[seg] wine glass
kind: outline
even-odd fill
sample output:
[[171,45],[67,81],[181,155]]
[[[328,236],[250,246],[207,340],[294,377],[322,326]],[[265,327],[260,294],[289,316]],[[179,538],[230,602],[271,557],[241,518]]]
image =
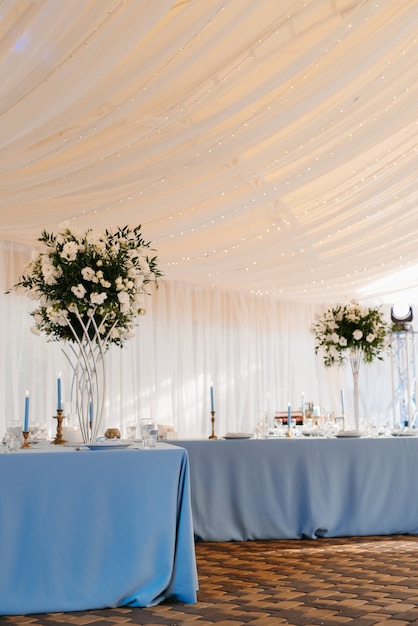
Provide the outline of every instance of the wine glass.
[[17,451],[20,447],[23,440],[22,433],[22,427],[21,423],[17,420],[10,420],[7,425],[6,432],[4,436],[3,440],[6,445],[8,451],[13,452]]

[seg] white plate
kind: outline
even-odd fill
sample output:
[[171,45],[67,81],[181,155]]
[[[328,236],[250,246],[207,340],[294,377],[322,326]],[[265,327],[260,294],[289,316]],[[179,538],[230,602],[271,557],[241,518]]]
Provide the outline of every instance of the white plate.
[[226,439],[249,439],[253,437],[253,434],[243,433],[226,433],[223,438]]
[[92,450],[119,449],[124,449],[133,444],[119,441],[110,440],[106,442],[105,441],[92,443],[81,444]]
[[360,432],[358,431],[352,430],[354,431],[342,431],[336,434],[337,439],[338,438],[342,438],[346,437],[350,438],[357,437],[357,438],[362,436]]

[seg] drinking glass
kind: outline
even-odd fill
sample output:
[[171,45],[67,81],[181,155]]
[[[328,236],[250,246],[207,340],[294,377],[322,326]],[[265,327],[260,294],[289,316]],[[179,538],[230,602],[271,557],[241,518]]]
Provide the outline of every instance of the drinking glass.
[[268,439],[269,437],[269,419],[266,413],[262,411],[258,411],[256,414],[255,438]]
[[15,452],[19,449],[21,445],[22,431],[22,426],[20,422],[12,420],[8,422],[7,428],[4,437],[4,442],[6,446],[8,452]]
[[155,423],[154,419],[150,418],[141,418],[140,421],[141,438],[142,438],[144,448],[154,448],[156,444],[158,430]]

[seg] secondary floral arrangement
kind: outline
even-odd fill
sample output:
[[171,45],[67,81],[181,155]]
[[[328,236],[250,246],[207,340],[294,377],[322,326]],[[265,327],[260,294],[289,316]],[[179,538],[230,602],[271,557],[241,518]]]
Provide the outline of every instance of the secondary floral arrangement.
[[57,235],[43,231],[38,241],[42,242],[43,248],[25,268],[24,272],[13,289],[24,289],[29,297],[39,301],[39,306],[31,313],[35,322],[32,332],[47,334],[51,340],[77,342],[84,338],[86,329],[92,341],[99,337],[104,347],[113,344],[121,346],[131,336],[138,316],[145,313],[143,302],[149,283],[156,283],[162,273],[157,269],[157,256],[149,256],[150,244],[144,241],[141,234],[141,226],[131,229],[126,226],[113,231],[107,230],[102,234],[89,230],[81,234],[64,224]]
[[346,356],[353,357],[358,354],[365,363],[370,363],[377,359],[382,360],[384,351],[388,346],[387,341],[388,327],[384,320],[380,307],[363,307],[354,302],[344,305],[339,305],[329,309],[321,316],[313,327],[315,338],[315,353],[322,352],[325,366],[344,365]]

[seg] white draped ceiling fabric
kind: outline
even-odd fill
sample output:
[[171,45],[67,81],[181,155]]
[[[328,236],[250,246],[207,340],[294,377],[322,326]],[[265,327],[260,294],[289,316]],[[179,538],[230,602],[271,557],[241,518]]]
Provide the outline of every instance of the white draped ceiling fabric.
[[[145,238],[154,243],[165,277],[129,347],[112,355],[112,384],[108,420],[110,425],[152,412],[161,423],[172,423],[183,436],[207,435],[209,383],[214,382],[220,431],[252,429],[256,409],[279,410],[300,403],[300,394],[337,413],[338,386],[350,386],[348,373],[325,371],[314,353],[310,327],[317,309],[349,299],[387,304],[400,297],[414,304],[418,259],[416,240],[417,206],[418,1],[414,0],[76,0],[4,0],[0,4],[0,210],[1,284],[4,292],[16,278],[43,228],[55,232],[65,220],[79,230],[142,224]],[[24,390],[30,387],[39,420],[53,413],[52,383],[61,360],[59,346],[30,335],[29,303],[20,295],[0,295],[3,403],[0,421],[20,414]],[[363,400],[366,414],[384,420],[390,412],[390,365],[373,373],[374,387]]]

